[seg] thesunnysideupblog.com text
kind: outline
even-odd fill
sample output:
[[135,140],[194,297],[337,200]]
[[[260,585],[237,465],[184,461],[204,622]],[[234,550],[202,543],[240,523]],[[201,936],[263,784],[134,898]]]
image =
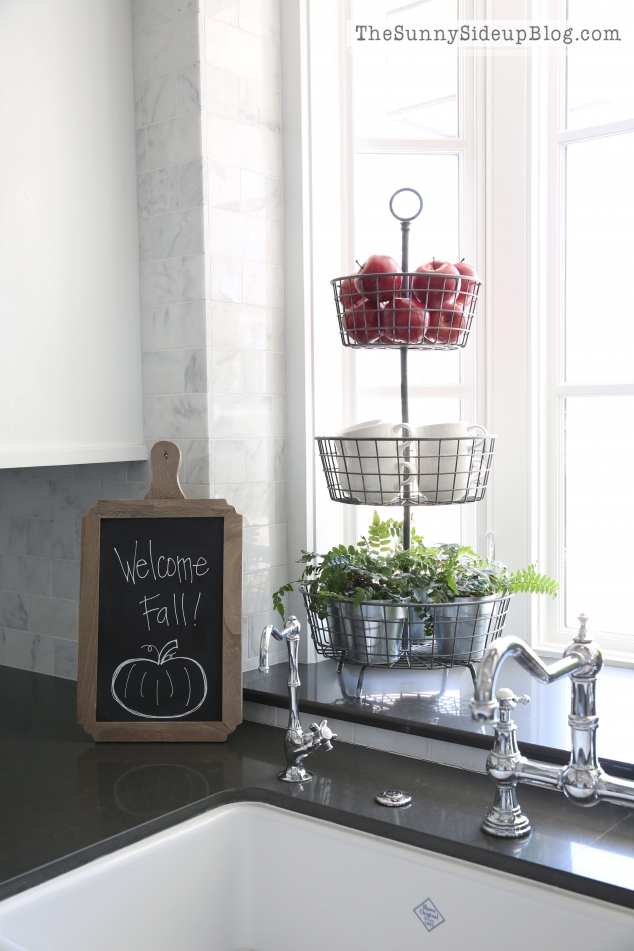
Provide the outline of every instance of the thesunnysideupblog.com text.
[[628,30],[618,26],[575,27],[566,23],[536,24],[512,21],[507,23],[495,22],[464,22],[445,27],[409,25],[397,24],[388,27],[357,23],[353,23],[353,38],[356,42],[417,43],[438,43],[452,45],[499,47],[535,44],[557,44],[570,45],[576,42],[589,43],[620,43],[631,38]]

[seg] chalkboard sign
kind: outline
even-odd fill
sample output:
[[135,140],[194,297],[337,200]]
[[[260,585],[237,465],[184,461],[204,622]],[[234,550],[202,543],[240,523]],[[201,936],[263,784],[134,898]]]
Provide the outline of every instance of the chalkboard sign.
[[[148,498],[141,501],[101,501],[82,521],[78,714],[79,723],[97,740],[223,741],[241,720],[241,517],[223,500]],[[161,442],[161,452],[179,458],[178,448]]]

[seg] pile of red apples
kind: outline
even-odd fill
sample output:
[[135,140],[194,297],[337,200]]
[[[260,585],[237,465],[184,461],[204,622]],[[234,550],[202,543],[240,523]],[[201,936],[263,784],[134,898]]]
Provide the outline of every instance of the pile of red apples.
[[388,255],[371,255],[353,278],[341,281],[339,296],[344,312],[344,322],[349,338],[360,344],[398,345],[437,344],[455,344],[466,327],[470,303],[476,291],[478,278],[474,267],[463,261],[455,264],[435,259],[417,268],[411,279],[410,296],[401,296],[402,275],[396,261]]

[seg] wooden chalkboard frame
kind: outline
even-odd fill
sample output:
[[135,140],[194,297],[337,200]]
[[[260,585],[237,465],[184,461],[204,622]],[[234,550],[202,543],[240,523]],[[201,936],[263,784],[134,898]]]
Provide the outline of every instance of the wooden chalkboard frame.
[[[101,501],[82,520],[79,629],[78,694],[78,723],[98,741],[144,742],[161,741],[184,742],[223,742],[242,720],[242,674],[241,670],[242,640],[241,596],[242,578],[242,518],[225,500],[156,498],[143,500]],[[199,721],[103,722],[96,719],[99,605],[100,550],[101,519],[154,518],[184,518],[189,517],[224,518],[222,717],[222,721]]]

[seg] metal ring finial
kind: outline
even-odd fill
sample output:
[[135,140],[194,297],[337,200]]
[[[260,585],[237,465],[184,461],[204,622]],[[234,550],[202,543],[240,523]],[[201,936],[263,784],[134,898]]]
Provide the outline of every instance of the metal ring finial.
[[[389,203],[390,210],[393,216],[400,221],[411,221],[418,217],[421,213],[423,208],[423,201],[422,197],[414,188],[405,187],[396,191],[392,196]],[[406,191],[411,192],[418,197],[420,204],[419,210],[413,215],[409,217],[402,217],[396,214],[393,208],[393,202],[397,195]]]

